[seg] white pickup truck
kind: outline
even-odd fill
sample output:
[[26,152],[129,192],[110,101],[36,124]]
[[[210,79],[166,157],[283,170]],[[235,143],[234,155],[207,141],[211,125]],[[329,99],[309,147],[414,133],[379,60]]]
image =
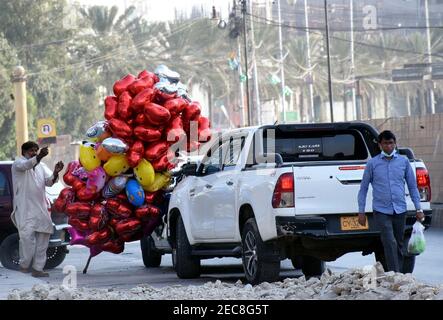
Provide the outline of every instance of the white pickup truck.
[[[200,259],[219,257],[241,257],[247,282],[254,284],[278,280],[281,260],[288,258],[309,277],[320,275],[324,270],[324,261],[332,261],[349,252],[359,251],[366,255],[374,252],[377,260],[384,263],[383,250],[373,221],[371,204],[372,195],[369,189],[366,210],[369,224],[363,228],[357,221],[358,206],[357,196],[366,162],[380,152],[376,140],[378,133],[373,127],[364,123],[353,122],[326,124],[287,124],[235,129],[212,140],[212,144],[200,163],[189,163],[182,167],[182,178],[172,192],[164,226],[141,243],[146,266],[159,266],[162,254],[172,252],[174,266],[179,278],[191,278],[200,276]],[[399,149],[400,153],[408,157],[416,175],[425,217],[424,225],[429,227],[431,219],[430,201],[431,193],[429,176],[423,161],[414,159],[411,149]],[[415,209],[408,193],[407,195],[408,214],[405,238],[410,237],[412,225],[415,221]],[[407,255],[404,260],[404,272],[412,272],[416,257]]]

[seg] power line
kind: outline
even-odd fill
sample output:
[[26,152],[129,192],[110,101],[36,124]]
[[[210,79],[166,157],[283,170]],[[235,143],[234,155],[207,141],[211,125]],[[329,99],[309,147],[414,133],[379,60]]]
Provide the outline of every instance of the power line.
[[[417,54],[423,56],[427,56],[430,54],[426,53],[418,52],[414,51],[410,51],[402,49],[388,47],[380,46],[359,41],[354,40],[354,44],[358,44],[362,46],[381,49],[398,52],[410,54]],[[298,27],[285,24],[281,26],[290,29],[294,29],[306,32],[306,31],[311,33],[323,35],[323,33],[315,30],[311,30],[314,28]],[[250,14],[247,15],[261,20],[266,22],[255,21],[262,24],[275,26],[279,26],[276,21],[265,18]],[[346,39],[332,35],[330,35],[330,38],[341,41],[350,43],[351,40]],[[431,54],[431,56],[443,58],[443,55]]]
[[[126,52],[120,50],[124,47],[120,46],[112,50],[108,53],[104,55],[100,56],[87,60],[86,59],[82,61],[65,66],[58,67],[48,70],[38,72],[30,73],[29,72],[28,77],[37,75],[42,74],[53,73],[65,71],[71,69],[75,67],[80,67],[84,65],[89,65],[94,64],[108,60],[112,58],[120,56],[128,53],[138,48],[151,41],[155,40],[158,36],[152,36],[151,38],[141,41],[137,43],[132,47],[126,50]],[[184,31],[188,29],[201,20],[199,19],[193,19],[192,22],[185,26],[173,31],[168,35],[164,37],[167,38]]]

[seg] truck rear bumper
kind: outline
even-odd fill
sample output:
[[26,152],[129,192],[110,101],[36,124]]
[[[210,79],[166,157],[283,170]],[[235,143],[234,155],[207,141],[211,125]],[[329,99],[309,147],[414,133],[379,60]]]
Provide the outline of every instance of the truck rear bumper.
[[[347,216],[353,216],[348,214],[339,215],[333,214],[329,215],[295,216],[290,217],[286,216],[277,216],[276,219],[277,237],[301,237],[324,238],[345,238],[368,237],[379,237],[379,232],[375,226],[374,218],[372,213],[367,213],[369,229],[365,230],[345,231],[341,230],[340,217]],[[407,214],[405,233],[410,232],[416,220],[415,216],[416,212],[410,210]],[[432,210],[425,210],[425,220],[423,223],[427,229],[431,224],[432,214]]]

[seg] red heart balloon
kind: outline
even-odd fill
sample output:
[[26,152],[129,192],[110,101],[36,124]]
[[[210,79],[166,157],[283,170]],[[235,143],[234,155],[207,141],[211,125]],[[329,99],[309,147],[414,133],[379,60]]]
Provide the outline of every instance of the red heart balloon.
[[123,121],[118,119],[113,119],[109,120],[109,126],[111,130],[115,136],[120,137],[124,139],[128,139],[131,138],[132,134],[132,128],[127,124]]
[[138,75],[137,78],[140,79],[147,77],[149,77],[153,79],[154,83],[158,82],[159,80],[159,79],[155,73],[150,72],[146,70],[142,70]]
[[75,191],[71,188],[68,187],[63,189],[60,193],[58,197],[55,201],[53,205],[53,210],[56,212],[64,212],[66,208],[66,205],[72,203],[75,199]]
[[76,194],[77,198],[81,201],[85,201],[86,202],[91,201],[97,199],[100,194],[97,192],[96,191],[96,187],[94,186],[88,188],[85,186],[76,192]]
[[143,111],[143,110],[145,103],[151,102],[154,98],[155,94],[154,90],[151,88],[147,88],[137,94],[133,99],[131,103],[131,107],[134,111],[137,114]]
[[173,93],[169,94],[161,91],[157,89],[155,89],[155,95],[154,102],[156,103],[163,104],[168,100],[176,98],[176,93]]
[[198,140],[201,142],[206,142],[210,140],[212,133],[210,127],[210,122],[208,118],[200,116],[198,122]]
[[136,209],[135,212],[135,216],[142,221],[145,221],[149,219],[154,218],[160,215],[161,212],[159,208],[151,204],[148,204]]
[[117,117],[118,115],[118,111],[117,107],[118,103],[118,99],[114,96],[107,96],[104,101],[105,107],[105,111],[104,115],[107,120],[109,120]]
[[129,74],[114,83],[113,90],[115,95],[118,96],[122,93],[127,90],[128,86],[133,83],[136,79],[132,74]]
[[154,80],[152,77],[148,76],[147,76],[133,82],[128,88],[128,89],[131,93],[134,96],[141,92],[145,89],[150,88],[152,88],[154,84]]
[[116,233],[120,236],[126,233],[131,232],[135,232],[141,229],[141,221],[135,218],[128,218],[130,219],[125,219],[120,221],[115,225],[115,229]]
[[105,206],[107,211],[114,217],[118,219],[124,219],[129,218],[132,214],[131,204],[115,199],[109,199],[106,204]]
[[177,117],[171,120],[166,131],[166,138],[169,143],[175,143],[179,141],[181,139],[186,136],[186,133],[183,128],[183,122],[181,118],[182,117]]
[[144,113],[140,113],[135,117],[134,121],[136,125],[147,125],[147,121],[145,116]]
[[145,202],[148,204],[161,204],[164,200],[164,192],[161,190],[155,192],[149,193],[151,192],[145,192]]
[[86,237],[86,243],[91,246],[93,245],[97,245],[109,241],[110,238],[112,234],[111,230],[107,227],[105,227],[105,228],[99,231],[96,231],[92,233]]
[[189,121],[196,120],[196,118],[200,115],[201,111],[201,110],[200,106],[198,102],[191,102],[190,104],[186,105],[183,111],[182,116],[183,120],[185,121]]
[[83,221],[77,218],[71,217],[68,220],[68,224],[75,228],[76,229],[82,231],[89,231],[89,225],[88,221]]
[[172,117],[174,117],[181,113],[187,105],[188,103],[189,102],[182,98],[174,98],[176,99],[171,99],[167,101],[164,103],[164,107],[169,111]]
[[162,133],[159,129],[157,129],[147,126],[136,126],[134,130],[134,135],[140,140],[147,142],[152,142],[161,139]]
[[153,167],[156,172],[160,172],[164,171],[169,170],[175,167],[175,164],[169,162],[167,153],[166,155],[164,155],[160,158],[156,160],[151,162],[151,163]]
[[157,141],[159,142],[154,142],[148,145],[144,153],[144,157],[149,161],[152,161],[158,159],[166,154],[170,145],[167,142],[163,141]]
[[66,207],[66,214],[70,217],[78,219],[85,220],[89,219],[91,210],[91,206],[89,203],[81,202],[72,202],[74,203],[67,204]]
[[136,168],[143,158],[143,155],[137,152],[131,150],[126,154],[126,158],[128,163],[131,168]]
[[117,240],[109,240],[101,245],[100,248],[104,251],[110,252],[116,254],[122,253],[124,250],[124,244],[121,240],[115,239]]
[[168,122],[171,117],[171,115],[169,111],[164,107],[155,103],[149,102],[145,104],[144,109],[144,113],[149,124],[153,125],[154,126],[160,126],[164,125]]
[[125,91],[119,96],[118,101],[118,113],[121,119],[126,120],[128,120],[132,115],[132,110],[130,107],[132,99],[128,91]]

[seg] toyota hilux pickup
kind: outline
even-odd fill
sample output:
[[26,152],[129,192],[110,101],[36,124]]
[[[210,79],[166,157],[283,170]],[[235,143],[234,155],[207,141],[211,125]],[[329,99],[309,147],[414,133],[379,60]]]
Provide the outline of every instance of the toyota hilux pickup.
[[[281,124],[235,129],[215,138],[200,162],[184,164],[180,171],[182,176],[171,193],[168,211],[164,219],[165,224],[145,240],[145,255],[147,259],[157,257],[157,262],[163,253],[172,253],[174,267],[179,278],[192,278],[200,276],[200,259],[219,257],[237,257],[242,259],[246,280],[253,284],[278,280],[281,260],[288,259],[308,277],[321,275],[325,267],[325,261],[332,261],[349,252],[360,252],[364,255],[375,253],[375,258],[385,266],[385,261],[379,233],[375,227],[372,211],[372,188],[368,191],[366,206],[367,222],[364,227],[358,223],[358,209],[357,196],[365,167],[368,160],[381,152],[377,142],[378,131],[370,125],[360,122],[345,123],[301,124]],[[399,148],[400,155],[407,157],[415,174],[425,216],[424,225],[430,227],[432,212],[430,208],[431,192],[429,174],[423,161],[416,158],[410,148]],[[407,216],[404,238],[408,242],[415,220],[416,211],[406,186]],[[413,272],[416,256],[405,253],[403,272]]]

